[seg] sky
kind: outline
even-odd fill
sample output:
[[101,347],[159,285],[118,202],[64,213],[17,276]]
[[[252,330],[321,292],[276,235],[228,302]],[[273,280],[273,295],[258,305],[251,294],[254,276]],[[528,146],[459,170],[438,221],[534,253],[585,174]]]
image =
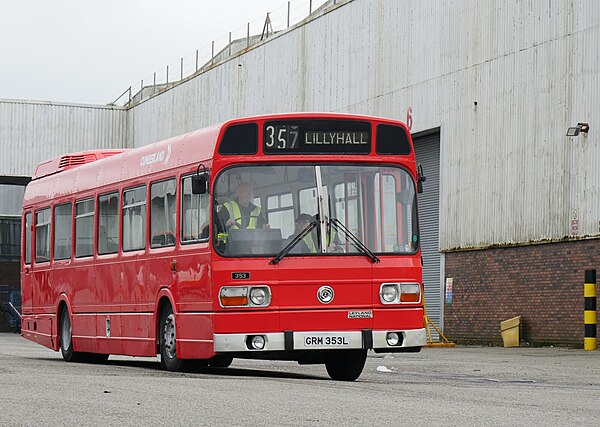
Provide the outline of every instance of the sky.
[[[195,71],[197,49],[200,66],[210,59],[213,39],[216,53],[227,45],[230,31],[233,39],[245,37],[249,22],[251,34],[260,34],[268,11],[276,31],[287,27],[288,0],[22,0],[0,0],[0,99],[17,99],[103,105],[113,102],[131,85],[134,93],[140,88],[142,78],[145,85],[152,84],[155,71],[157,83],[164,83],[169,65],[169,82],[180,78],[181,72],[181,58],[184,58],[184,77]],[[292,24],[308,15],[310,0],[290,0],[290,13]],[[311,0],[313,11],[326,0]]]

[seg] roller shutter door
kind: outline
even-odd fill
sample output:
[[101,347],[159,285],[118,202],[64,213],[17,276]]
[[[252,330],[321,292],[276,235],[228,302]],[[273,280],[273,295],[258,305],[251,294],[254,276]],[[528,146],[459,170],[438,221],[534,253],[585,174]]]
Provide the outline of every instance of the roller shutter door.
[[418,136],[413,139],[417,163],[422,164],[426,180],[423,184],[424,189],[423,193],[418,195],[420,230],[421,245],[423,257],[423,278],[427,308],[427,313],[430,318],[438,327],[442,328],[442,291],[441,268],[441,255],[439,251],[439,205],[440,183],[440,133],[439,131],[423,136]]

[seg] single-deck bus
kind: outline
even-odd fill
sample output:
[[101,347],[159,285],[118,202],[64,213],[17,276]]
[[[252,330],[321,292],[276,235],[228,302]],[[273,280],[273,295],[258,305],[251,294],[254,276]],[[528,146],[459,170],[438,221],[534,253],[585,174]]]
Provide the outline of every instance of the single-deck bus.
[[233,358],[295,360],[302,364],[324,364],[331,379],[353,381],[362,373],[368,349],[378,352],[416,352],[426,343],[421,262],[416,195],[422,177],[418,174],[410,133],[403,123],[386,119],[345,114],[299,113],[241,118],[136,149],[87,151],[61,156],[39,164],[25,194],[23,207],[22,276],[22,336],[57,351],[68,361],[102,362],[112,355],[159,356],[162,367],[176,372],[191,365],[229,367]]

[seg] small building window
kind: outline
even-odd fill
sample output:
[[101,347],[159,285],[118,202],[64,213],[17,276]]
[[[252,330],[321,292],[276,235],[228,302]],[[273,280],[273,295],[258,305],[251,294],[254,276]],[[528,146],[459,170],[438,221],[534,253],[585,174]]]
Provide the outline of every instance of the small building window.
[[41,210],[36,211],[36,234],[35,232],[36,241],[35,254],[36,252],[35,261],[38,262],[45,262],[50,260],[50,237],[51,217],[50,208]]
[[208,194],[192,194],[192,185],[191,187],[192,176],[184,177],[182,181],[181,216],[181,241],[185,243],[190,243],[209,239],[209,198]]
[[118,253],[119,232],[119,195],[117,192],[99,196],[98,203],[98,254]]
[[176,219],[176,191],[177,183],[176,179],[171,179],[151,184],[151,215],[150,222],[151,248],[170,246],[175,245]]
[[85,200],[76,202],[75,213],[75,257],[84,257],[93,255],[94,224],[94,200],[92,199]]
[[71,202],[66,204],[59,205],[54,208],[54,260],[68,259],[71,258],[72,236],[72,206]]
[[146,243],[146,187],[144,186],[123,191],[123,251],[128,251],[145,249]]

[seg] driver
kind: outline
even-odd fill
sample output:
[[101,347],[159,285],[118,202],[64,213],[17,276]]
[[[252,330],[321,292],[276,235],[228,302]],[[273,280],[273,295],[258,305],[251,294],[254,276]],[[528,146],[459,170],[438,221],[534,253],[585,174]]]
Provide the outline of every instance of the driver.
[[225,225],[227,229],[246,229],[269,228],[269,226],[261,212],[261,208],[252,203],[253,197],[253,188],[251,184],[247,182],[240,182],[236,189],[236,195],[235,199],[223,203],[219,213],[221,223]]

